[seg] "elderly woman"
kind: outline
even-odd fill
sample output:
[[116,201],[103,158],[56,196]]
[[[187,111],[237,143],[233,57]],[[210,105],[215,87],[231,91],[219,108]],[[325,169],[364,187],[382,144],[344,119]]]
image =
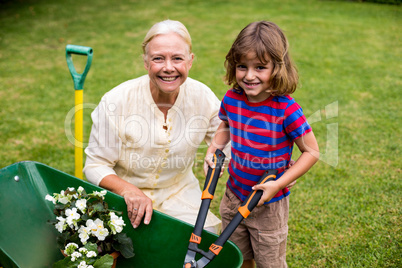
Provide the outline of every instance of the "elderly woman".
[[[127,205],[128,215],[134,228],[138,227],[143,220],[145,224],[149,224],[154,209],[194,225],[201,200],[201,190],[192,169],[197,149],[204,140],[209,145],[213,135],[219,125],[218,110],[221,102],[207,86],[188,77],[194,58],[192,51],[191,38],[185,26],[177,21],[167,20],[155,24],[146,35],[142,45],[144,65],[148,74],[121,84],[105,94],[97,108],[92,113],[93,124],[88,145],[85,151],[87,156],[84,171],[88,180],[93,183],[123,196]],[[217,232],[221,221],[209,211],[205,226],[207,230]]]

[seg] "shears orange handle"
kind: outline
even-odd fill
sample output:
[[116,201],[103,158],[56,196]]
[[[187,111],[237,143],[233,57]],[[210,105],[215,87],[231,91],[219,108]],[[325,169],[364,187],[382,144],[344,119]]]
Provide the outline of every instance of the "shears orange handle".
[[[206,252],[198,248],[198,244],[202,241],[200,236],[206,219],[200,216],[201,213],[205,213],[205,218],[207,212],[201,212],[203,206],[204,200],[203,200],[194,230],[191,236],[190,241],[183,268],[202,268],[209,264],[220,252],[226,242],[243,219],[247,218],[252,210],[253,210],[258,203],[263,193],[262,190],[252,191],[239,208],[238,211],[232,220],[215,242],[211,245],[208,252]],[[277,170],[274,169],[265,171],[257,184],[265,183],[269,181],[276,180],[277,174]],[[203,257],[197,261],[195,259],[196,253],[200,253]],[[210,200],[206,209],[208,211]],[[215,190],[216,184],[211,189]],[[199,222],[199,219],[203,219],[203,222]],[[204,192],[207,187],[204,187]],[[220,173],[219,169],[218,175]]]

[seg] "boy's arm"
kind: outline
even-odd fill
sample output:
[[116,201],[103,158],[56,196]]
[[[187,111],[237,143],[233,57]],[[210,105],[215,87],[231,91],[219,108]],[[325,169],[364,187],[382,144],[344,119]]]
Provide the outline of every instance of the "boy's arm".
[[319,157],[319,150],[317,142],[313,132],[312,131],[294,141],[302,153],[295,163],[281,176],[281,178],[275,181],[270,181],[264,184],[260,185],[255,185],[252,190],[263,190],[263,194],[257,206],[259,206],[273,198],[273,196],[288,185],[293,182],[304,174],[318,161]]
[[[224,121],[222,121],[218,128],[212,141],[211,144],[207,150],[207,152],[204,161],[204,171],[205,175],[206,175],[208,171],[208,167],[215,168],[214,164],[212,160],[213,155],[217,149],[223,150],[225,147],[228,142],[229,144],[230,138],[230,133],[228,125],[228,123]],[[223,172],[224,168],[222,168]]]

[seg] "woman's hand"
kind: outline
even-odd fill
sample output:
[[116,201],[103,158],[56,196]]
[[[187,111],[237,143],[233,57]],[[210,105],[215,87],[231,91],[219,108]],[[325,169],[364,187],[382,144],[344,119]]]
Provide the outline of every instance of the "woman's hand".
[[100,186],[124,197],[125,202],[127,206],[128,217],[130,220],[134,228],[137,228],[140,224],[144,217],[144,224],[149,224],[151,220],[153,212],[152,200],[148,197],[138,188],[132,184],[122,179],[116,175],[109,175],[101,179]]
[[124,198],[127,205],[128,216],[133,226],[133,228],[137,228],[140,224],[144,217],[144,224],[149,224],[153,213],[152,200],[148,197],[142,192],[136,192],[128,190],[121,194]]

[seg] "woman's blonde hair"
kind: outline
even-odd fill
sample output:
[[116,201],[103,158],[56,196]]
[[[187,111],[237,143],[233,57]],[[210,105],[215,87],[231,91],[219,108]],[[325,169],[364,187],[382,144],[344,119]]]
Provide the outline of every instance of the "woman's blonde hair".
[[189,53],[193,52],[192,51],[192,46],[191,37],[187,29],[181,22],[172,20],[166,20],[157,23],[152,26],[146,35],[142,44],[143,54],[146,55],[147,51],[147,46],[152,39],[156,36],[159,35],[172,33],[176,33],[182,37],[189,47]]
[[251,52],[255,54],[262,63],[266,64],[271,60],[273,64],[273,71],[270,80],[270,88],[266,91],[274,95],[281,96],[291,94],[296,90],[298,82],[298,76],[296,68],[291,59],[289,53],[289,45],[286,37],[281,29],[274,23],[266,21],[257,21],[249,24],[240,32],[233,44],[226,57],[225,65],[226,69],[225,82],[235,89],[240,89],[236,79],[236,66],[239,62],[241,58]]

